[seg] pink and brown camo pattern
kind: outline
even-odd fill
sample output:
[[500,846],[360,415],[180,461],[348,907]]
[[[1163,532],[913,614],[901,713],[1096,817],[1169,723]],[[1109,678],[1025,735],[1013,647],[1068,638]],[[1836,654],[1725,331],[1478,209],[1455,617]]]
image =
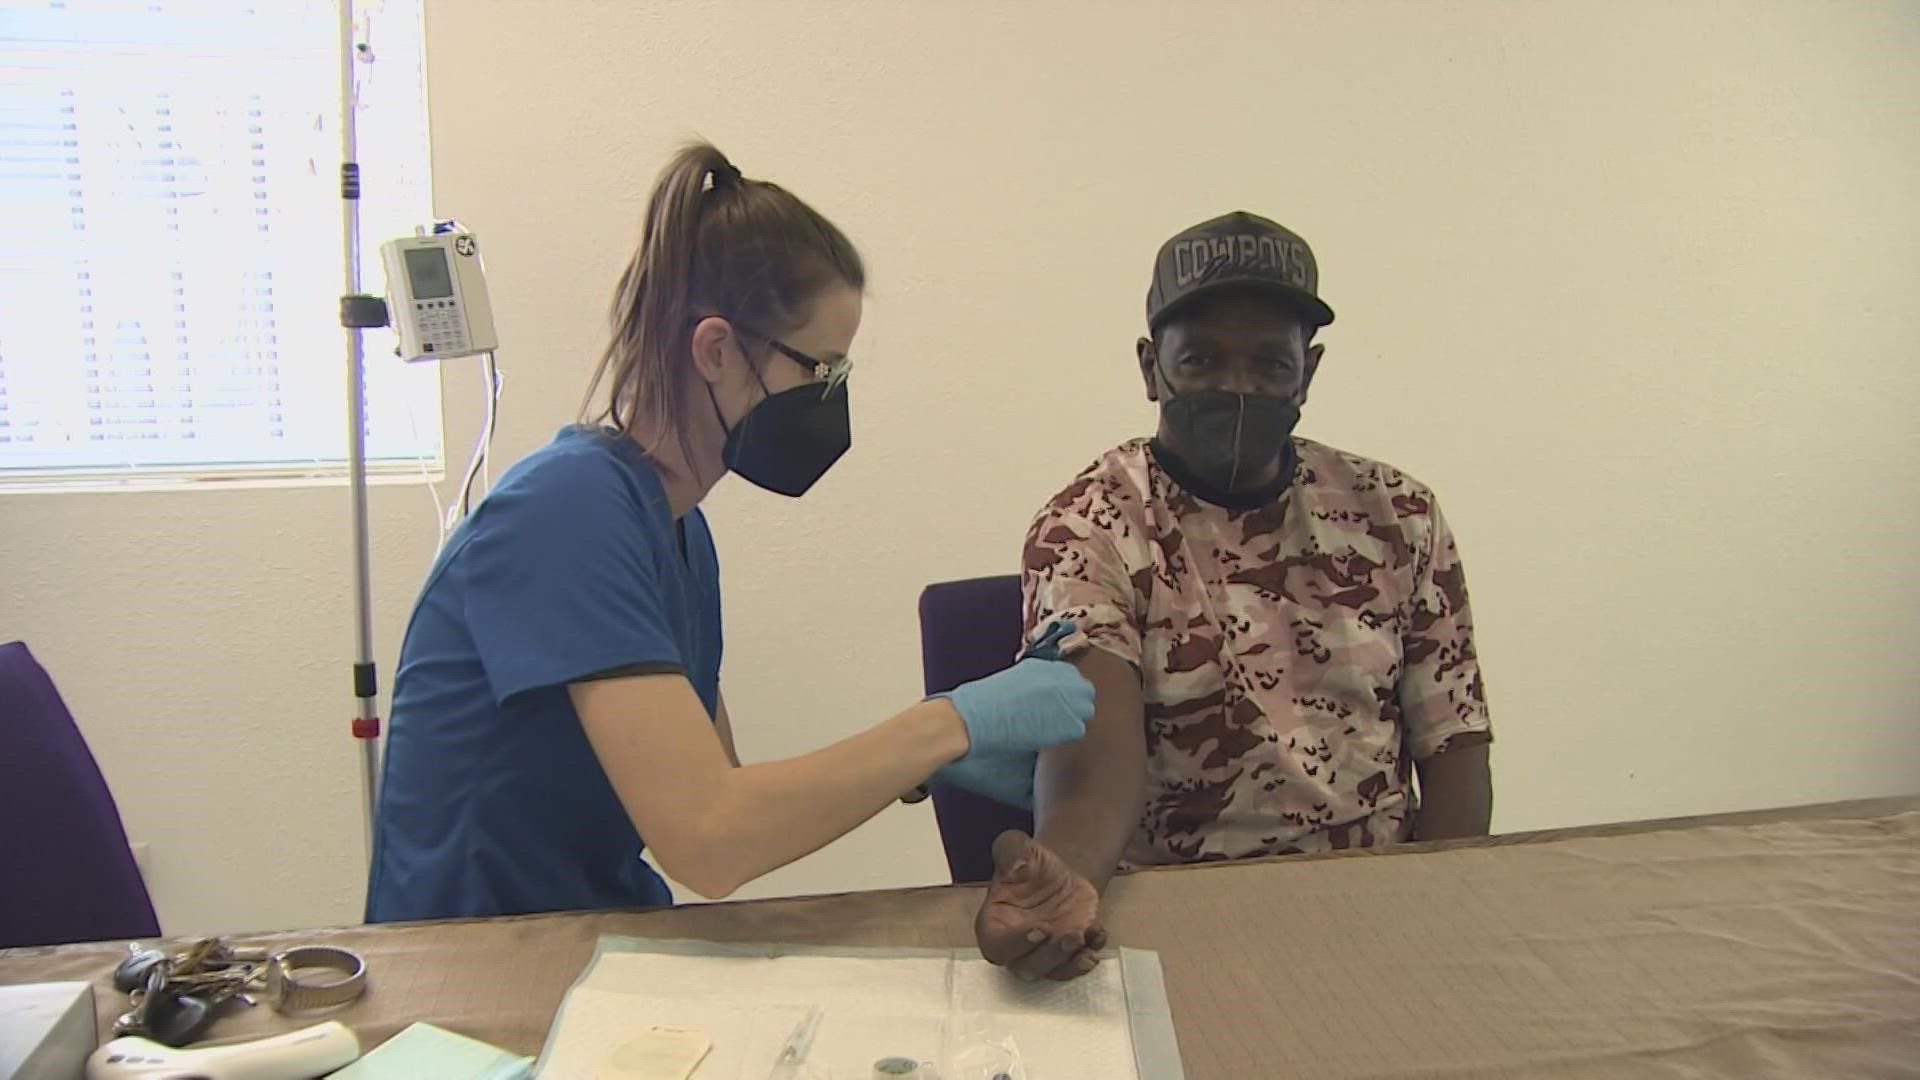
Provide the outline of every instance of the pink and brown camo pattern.
[[1144,439],[1107,453],[1048,504],[1029,532],[1024,555],[1024,617],[1031,634],[1055,619],[1074,619],[1089,643],[1125,658],[1142,673],[1149,763],[1146,806],[1124,858],[1129,865],[1168,864],[1387,844],[1409,838],[1416,808],[1410,764],[1458,743],[1491,738],[1461,563],[1431,491],[1392,467],[1298,438],[1294,486],[1278,500],[1251,511],[1228,510],[1193,498],[1160,469]]

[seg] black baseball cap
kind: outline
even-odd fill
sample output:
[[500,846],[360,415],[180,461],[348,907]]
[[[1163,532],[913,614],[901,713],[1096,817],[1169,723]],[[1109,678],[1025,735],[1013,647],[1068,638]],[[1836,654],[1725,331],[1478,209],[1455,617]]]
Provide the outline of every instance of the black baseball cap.
[[1244,211],[1235,211],[1186,229],[1163,244],[1157,256],[1146,304],[1149,328],[1156,330],[1176,309],[1201,296],[1227,289],[1253,289],[1271,292],[1276,299],[1299,312],[1315,328],[1333,322],[1335,312],[1317,296],[1317,262],[1303,238],[1272,221]]

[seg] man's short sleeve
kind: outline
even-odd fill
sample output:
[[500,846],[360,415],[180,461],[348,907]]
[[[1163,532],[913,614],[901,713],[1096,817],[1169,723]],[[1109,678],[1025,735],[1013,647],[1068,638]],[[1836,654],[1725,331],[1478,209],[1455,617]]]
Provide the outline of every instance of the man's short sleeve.
[[1408,748],[1414,760],[1424,760],[1453,746],[1491,740],[1491,725],[1476,651],[1463,569],[1453,537],[1430,493],[1417,501],[1423,511],[1402,518],[1416,558],[1416,579],[1403,646],[1406,663],[1399,684],[1398,697],[1406,727]]
[[632,471],[608,454],[586,451],[556,456],[489,497],[476,514],[460,561],[466,621],[497,703],[530,690],[562,685],[612,670],[684,672],[685,668],[661,579],[662,555],[673,551],[672,525],[665,508],[650,504]]
[[1089,503],[1097,497],[1097,486],[1084,478],[1058,496],[1036,517],[1024,545],[1022,581],[1024,626],[1029,642],[1056,619],[1073,620],[1085,642],[1116,655],[1138,668],[1143,654],[1134,583],[1110,531],[1094,523]]

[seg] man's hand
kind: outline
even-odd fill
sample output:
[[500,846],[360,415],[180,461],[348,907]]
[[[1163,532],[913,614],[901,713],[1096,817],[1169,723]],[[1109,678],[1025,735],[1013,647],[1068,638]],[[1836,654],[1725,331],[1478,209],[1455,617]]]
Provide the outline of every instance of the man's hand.
[[1021,832],[1011,831],[998,836],[993,849],[996,871],[976,920],[976,936],[983,956],[996,965],[1006,966],[1024,978],[1068,980],[1090,972],[1098,963],[1097,951],[1106,944],[1106,932],[1099,922],[1099,895],[1094,886],[1051,851]]

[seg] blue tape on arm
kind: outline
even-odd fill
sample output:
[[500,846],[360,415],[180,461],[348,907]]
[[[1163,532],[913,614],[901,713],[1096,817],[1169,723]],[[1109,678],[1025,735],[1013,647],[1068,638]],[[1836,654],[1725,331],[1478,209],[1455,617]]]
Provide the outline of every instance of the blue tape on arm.
[[1061,643],[1076,632],[1075,624],[1067,620],[1054,620],[1047,628],[1022,655],[1021,659],[1059,660],[1061,656]]

